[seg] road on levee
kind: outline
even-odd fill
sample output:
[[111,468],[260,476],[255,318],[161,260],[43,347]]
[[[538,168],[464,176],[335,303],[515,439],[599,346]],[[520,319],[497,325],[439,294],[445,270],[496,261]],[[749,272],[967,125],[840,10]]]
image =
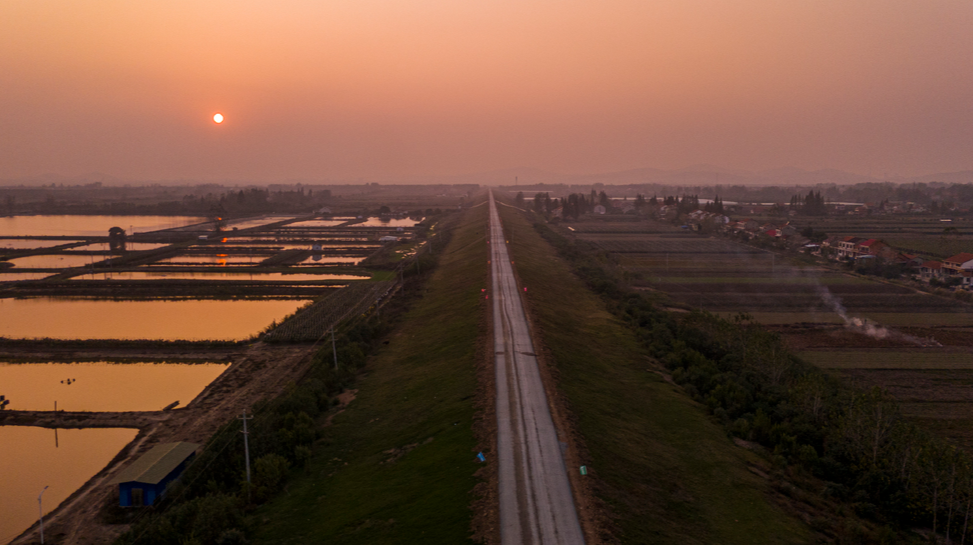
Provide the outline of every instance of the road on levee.
[[497,395],[500,524],[502,545],[526,545],[583,544],[584,540],[556,430],[550,413],[516,280],[513,271],[495,201],[490,192],[490,232],[493,314]]

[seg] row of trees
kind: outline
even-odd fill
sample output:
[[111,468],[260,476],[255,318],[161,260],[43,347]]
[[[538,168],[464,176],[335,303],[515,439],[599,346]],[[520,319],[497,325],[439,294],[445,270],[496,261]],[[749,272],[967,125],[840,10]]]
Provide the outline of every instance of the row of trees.
[[[596,192],[593,188],[589,194],[581,193],[572,193],[560,199],[550,197],[550,192],[539,192],[534,195],[532,207],[533,211],[543,214],[549,214],[554,210],[560,207],[564,218],[571,218],[576,219],[585,214],[594,213],[595,206],[600,205],[605,207],[607,212],[613,208],[612,199],[604,191]],[[639,212],[664,205],[676,206],[679,216],[699,209],[720,214],[724,213],[724,203],[718,195],[712,202],[707,203],[701,207],[698,195],[666,196],[661,199],[655,196],[648,199],[642,194],[637,194],[633,202],[634,209]],[[518,207],[524,208],[525,197],[522,191],[515,196],[515,201]]]
[[788,209],[797,211],[802,214],[812,216],[824,216],[828,214],[825,200],[820,191],[815,192],[813,190],[808,192],[803,198],[799,195],[792,195]]
[[[561,199],[556,198],[552,199],[549,192],[539,192],[534,195],[532,209],[538,213],[548,214],[560,207],[564,218],[577,218],[584,214],[593,213],[595,205],[601,205],[611,209],[611,199],[603,190],[599,193],[592,189],[589,195],[582,193],[573,193]],[[522,191],[515,196],[516,205],[523,209],[525,202],[525,197]]]

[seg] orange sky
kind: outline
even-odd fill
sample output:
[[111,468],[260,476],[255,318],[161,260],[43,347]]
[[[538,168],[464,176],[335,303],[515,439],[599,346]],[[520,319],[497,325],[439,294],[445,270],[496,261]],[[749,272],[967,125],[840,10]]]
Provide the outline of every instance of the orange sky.
[[[642,167],[677,168],[701,162],[753,170],[789,166],[907,175],[973,169],[973,3],[968,0],[602,0],[598,2],[570,0],[280,0],[165,0],[5,0],[0,3],[0,179],[55,173],[71,176],[97,172],[132,180],[178,179],[259,181],[364,179],[380,181],[528,166],[565,173],[599,172]],[[220,127],[210,121],[217,110],[228,118]]]

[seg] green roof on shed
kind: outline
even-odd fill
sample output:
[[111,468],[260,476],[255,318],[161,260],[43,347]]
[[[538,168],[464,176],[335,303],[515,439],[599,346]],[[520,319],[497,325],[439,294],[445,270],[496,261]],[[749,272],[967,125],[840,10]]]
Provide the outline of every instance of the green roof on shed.
[[152,484],[157,484],[198,449],[200,445],[186,442],[161,443],[155,446],[118,474],[109,484],[118,484],[126,482],[136,482]]

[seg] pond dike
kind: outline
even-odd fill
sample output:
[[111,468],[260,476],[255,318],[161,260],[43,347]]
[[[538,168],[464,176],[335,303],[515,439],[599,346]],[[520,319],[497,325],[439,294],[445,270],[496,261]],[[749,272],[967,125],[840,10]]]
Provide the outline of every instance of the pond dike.
[[53,411],[38,411],[4,410],[0,412],[0,426],[31,426],[57,429],[106,428],[130,428],[143,429],[166,420],[172,415],[174,410],[123,412]]

